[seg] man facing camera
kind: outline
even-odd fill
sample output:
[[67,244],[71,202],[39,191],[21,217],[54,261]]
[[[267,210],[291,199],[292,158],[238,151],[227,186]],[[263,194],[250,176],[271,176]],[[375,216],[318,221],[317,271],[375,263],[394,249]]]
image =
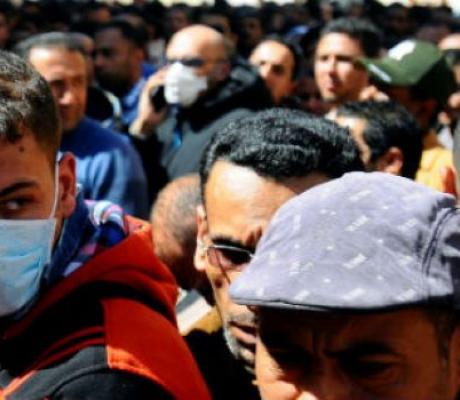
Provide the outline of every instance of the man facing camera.
[[295,89],[300,67],[300,60],[294,48],[280,40],[274,38],[268,39],[262,42],[254,49],[249,58],[249,62],[257,68],[261,76],[271,93],[273,100],[276,105],[282,105],[285,100],[292,95]]
[[33,36],[20,43],[17,48],[19,53],[33,65],[49,84],[58,107],[63,133],[60,151],[71,151],[77,157],[77,181],[81,184],[85,198],[96,200],[108,200],[122,206],[126,212],[141,218],[148,218],[147,183],[139,156],[129,142],[128,138],[100,126],[98,122],[84,115],[87,101],[87,85],[88,75],[83,48],[75,37],[70,34],[54,32]]
[[460,256],[459,212],[454,197],[439,193],[407,179],[386,173],[346,173],[342,178],[317,186],[285,204],[276,214],[257,248],[254,258],[230,290],[232,298],[238,303],[255,307],[259,318],[259,326],[256,357],[256,375],[263,400],[320,399],[349,400],[454,400],[460,390],[459,367],[460,330],[457,322]]

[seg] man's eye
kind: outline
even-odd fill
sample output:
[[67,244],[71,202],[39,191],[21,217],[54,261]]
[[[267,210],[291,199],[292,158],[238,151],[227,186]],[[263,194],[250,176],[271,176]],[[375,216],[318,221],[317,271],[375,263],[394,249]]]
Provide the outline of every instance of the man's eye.
[[280,76],[284,75],[285,71],[283,67],[284,66],[274,66],[273,69],[273,73],[276,75]]
[[269,351],[274,360],[281,366],[286,367],[301,365],[310,365],[312,361],[311,357],[303,351],[294,349],[275,348],[271,348]]
[[2,210],[8,212],[12,212],[20,210],[26,204],[28,200],[26,199],[14,199],[10,200],[4,201],[0,203],[0,206]]
[[79,77],[79,78],[74,79],[72,83],[74,87],[79,87],[86,86],[86,82],[84,78],[83,77]]
[[346,56],[338,56],[337,59],[338,62],[345,63],[353,63],[354,61],[354,59],[350,57]]
[[393,364],[386,362],[382,361],[360,360],[348,360],[343,362],[343,366],[349,373],[357,379],[383,379],[388,378],[392,370]]

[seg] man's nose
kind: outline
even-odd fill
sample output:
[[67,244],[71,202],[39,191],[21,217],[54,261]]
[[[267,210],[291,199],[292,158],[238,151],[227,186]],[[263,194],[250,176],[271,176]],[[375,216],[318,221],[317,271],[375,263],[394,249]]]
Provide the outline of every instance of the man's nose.
[[325,62],[325,68],[328,74],[335,74],[337,69],[337,60],[333,57],[329,57]]
[[68,88],[62,94],[59,100],[59,104],[64,105],[72,104],[74,103],[76,98],[76,94],[72,89]]
[[105,58],[99,53],[95,53],[93,59],[94,67],[97,69],[102,68],[105,62]]

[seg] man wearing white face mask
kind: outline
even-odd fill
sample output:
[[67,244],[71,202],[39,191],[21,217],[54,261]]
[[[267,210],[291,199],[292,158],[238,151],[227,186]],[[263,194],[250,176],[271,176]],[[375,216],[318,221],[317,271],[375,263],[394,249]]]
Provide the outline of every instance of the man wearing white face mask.
[[150,173],[151,192],[155,193],[170,180],[188,173],[197,172],[201,155],[213,133],[217,132],[231,120],[240,118],[252,112],[272,105],[271,97],[263,82],[254,70],[246,62],[232,58],[232,52],[223,35],[211,28],[203,25],[193,25],[179,31],[172,37],[166,50],[167,66],[150,78],[145,87],[140,101],[138,117],[130,127],[130,132],[141,142],[138,147]]
[[175,325],[174,307],[177,290],[175,282],[168,270],[155,257],[151,244],[151,230],[148,224],[125,215],[119,207],[107,202],[85,202],[76,188],[75,157],[67,152],[56,162],[61,135],[58,113],[49,87],[36,71],[19,57],[6,52],[0,52],[0,90],[2,94],[0,109],[0,387],[0,399],[91,399],[100,400],[149,398],[154,399],[210,399],[199,372]]

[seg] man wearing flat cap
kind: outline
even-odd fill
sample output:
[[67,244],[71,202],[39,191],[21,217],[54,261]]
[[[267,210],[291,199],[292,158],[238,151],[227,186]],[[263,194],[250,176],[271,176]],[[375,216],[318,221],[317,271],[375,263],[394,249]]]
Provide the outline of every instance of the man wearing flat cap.
[[460,329],[456,318],[460,305],[460,213],[452,196],[439,193],[407,179],[382,173],[365,173],[355,172],[315,187],[289,201],[279,209],[258,245],[254,258],[230,289],[230,294],[237,303],[254,306],[259,315],[259,331],[256,355],[256,376],[263,400],[315,399],[322,400],[453,400],[458,396],[460,382]]
[[438,190],[444,190],[442,175],[443,169],[452,167],[452,154],[439,143],[435,132],[433,128],[437,120],[437,115],[446,106],[449,96],[457,89],[453,72],[448,64],[442,51],[430,43],[412,39],[403,41],[389,50],[387,56],[379,59],[362,59],[361,61],[366,67],[373,82],[377,85],[379,89],[392,99],[399,102],[411,112],[417,121],[424,135],[424,149],[419,169],[416,176],[417,181]]

